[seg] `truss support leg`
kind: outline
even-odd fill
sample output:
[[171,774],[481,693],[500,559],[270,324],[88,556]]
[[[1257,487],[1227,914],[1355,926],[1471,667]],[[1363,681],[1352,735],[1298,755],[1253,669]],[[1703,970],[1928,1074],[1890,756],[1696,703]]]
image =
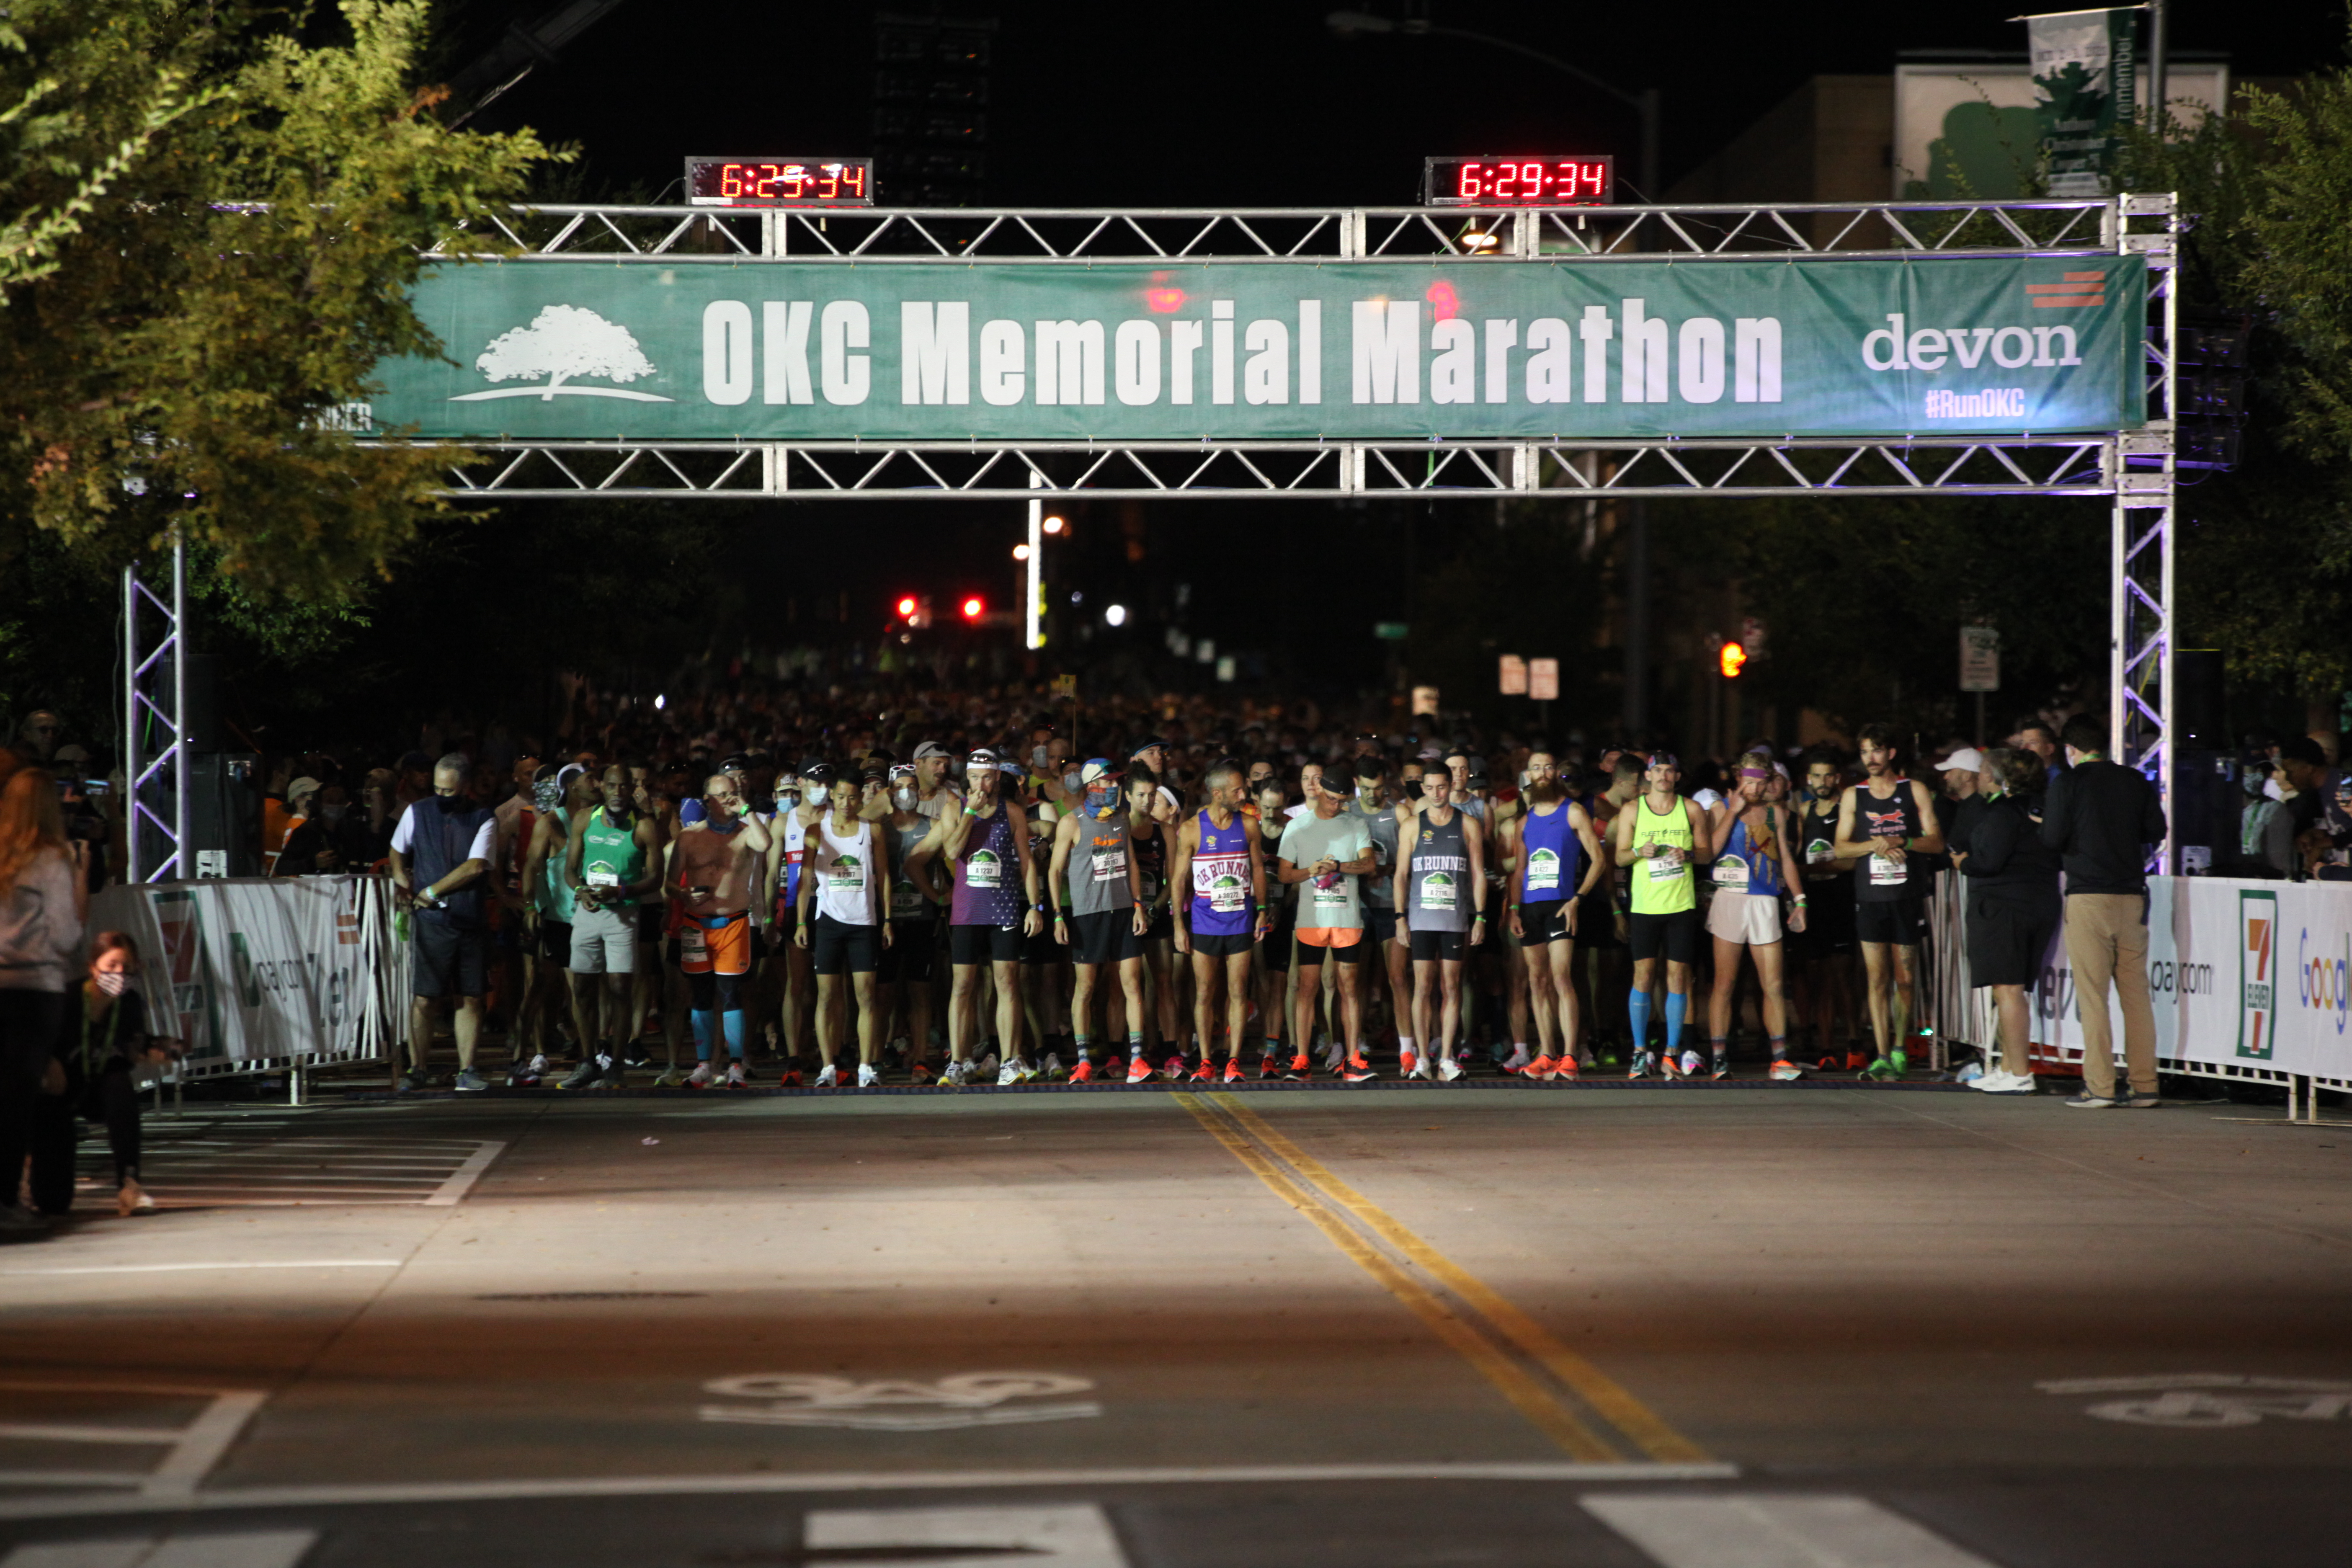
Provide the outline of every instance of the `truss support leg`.
[[[186,568],[184,545],[174,538],[168,603],[140,577],[138,562],[124,569],[124,777],[129,881],[144,882],[186,879],[193,872],[186,849],[190,819],[187,716]],[[151,646],[142,639],[142,624],[159,617],[163,629]]]

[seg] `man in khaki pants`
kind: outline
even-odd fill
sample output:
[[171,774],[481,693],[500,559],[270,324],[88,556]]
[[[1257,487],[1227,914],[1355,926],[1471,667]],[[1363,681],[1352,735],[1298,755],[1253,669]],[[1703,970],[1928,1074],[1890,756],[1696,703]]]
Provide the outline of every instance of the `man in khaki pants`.
[[[2155,788],[2141,773],[2105,758],[2105,731],[2087,717],[2067,722],[2062,734],[2070,767],[2050,783],[2041,832],[2045,847],[2061,852],[2065,876],[2065,944],[2084,1031],[2083,1093],[2065,1103],[2079,1108],[2154,1109],[2159,1104],[2154,1017],[2147,976],[2147,851],[2165,838],[2166,819]],[[2126,1096],[2116,1089],[2107,997],[2111,980],[2121,1004],[2129,1087]]]

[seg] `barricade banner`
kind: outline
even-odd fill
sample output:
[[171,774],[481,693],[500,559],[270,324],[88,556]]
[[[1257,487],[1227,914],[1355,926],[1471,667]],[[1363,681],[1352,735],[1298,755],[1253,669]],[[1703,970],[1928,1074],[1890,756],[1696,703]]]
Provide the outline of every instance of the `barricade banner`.
[[[2352,1084],[2352,884],[2201,878],[2154,878],[2150,879],[2148,976],[2160,1059],[2184,1071],[2211,1070],[2226,1075],[2254,1070]],[[2079,1061],[2083,1045],[2080,1000],[2061,931],[2046,957],[2032,998],[2032,1037],[2042,1055]],[[1947,1036],[1989,1045],[1988,1010],[1975,1007],[1944,1015]],[[1958,984],[1965,985],[1964,917],[1940,935]],[[2111,1029],[2120,1052],[2122,1020],[2110,993]]]
[[137,942],[142,957],[141,985],[155,1030],[183,1043],[184,1075],[197,1077],[265,1063],[383,1058],[404,1028],[410,963],[409,947],[393,937],[391,884],[374,875],[217,879],[111,887],[92,900],[89,929],[124,931]]

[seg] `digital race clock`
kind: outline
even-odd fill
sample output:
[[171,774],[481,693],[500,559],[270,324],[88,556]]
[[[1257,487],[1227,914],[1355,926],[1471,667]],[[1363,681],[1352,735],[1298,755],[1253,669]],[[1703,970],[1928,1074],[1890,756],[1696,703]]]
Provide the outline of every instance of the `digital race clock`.
[[691,205],[734,207],[861,206],[874,205],[873,162],[870,158],[688,157],[684,182]]
[[1423,202],[1428,205],[1492,207],[1607,205],[1613,199],[1613,156],[1482,156],[1427,157],[1424,167]]

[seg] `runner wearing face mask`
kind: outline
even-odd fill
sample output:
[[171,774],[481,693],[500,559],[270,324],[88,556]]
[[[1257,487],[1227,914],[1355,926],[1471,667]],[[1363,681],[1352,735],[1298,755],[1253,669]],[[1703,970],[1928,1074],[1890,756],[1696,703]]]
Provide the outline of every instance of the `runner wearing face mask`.
[[932,1021],[931,983],[938,941],[938,923],[948,896],[939,885],[936,859],[917,870],[909,868],[908,859],[931,829],[931,819],[921,816],[915,767],[904,764],[891,767],[889,784],[893,811],[888,822],[891,843],[890,916],[895,937],[882,953],[876,978],[885,998],[877,1005],[888,1008],[893,991],[908,1026],[908,1072],[915,1084],[928,1083],[933,1076],[927,1060]]
[[1130,1078],[1149,1075],[1143,1036],[1143,938],[1150,923],[1141,892],[1140,873],[1133,855],[1121,776],[1107,758],[1090,759],[1078,773],[1077,808],[1057,824],[1047,884],[1055,903],[1054,938],[1070,952],[1076,968],[1070,1009],[1076,1062],[1070,1075],[1073,1082],[1095,1081],[1094,991],[1102,965],[1115,963],[1126,1008]]

